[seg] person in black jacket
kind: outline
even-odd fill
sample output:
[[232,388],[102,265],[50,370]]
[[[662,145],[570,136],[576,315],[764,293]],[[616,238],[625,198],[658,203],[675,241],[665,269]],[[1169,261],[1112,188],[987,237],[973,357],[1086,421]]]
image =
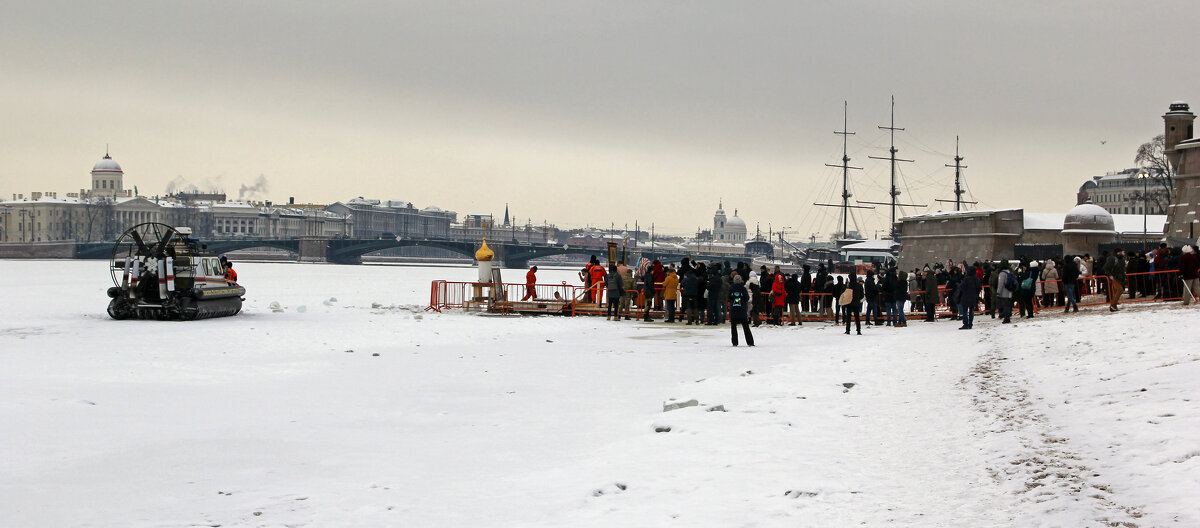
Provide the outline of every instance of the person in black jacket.
[[732,335],[732,346],[738,346],[738,335],[737,326],[741,324],[748,346],[755,346],[749,323],[748,305],[752,303],[750,294],[744,285],[744,281],[740,275],[735,275],[727,299],[727,310],[730,322]]
[[1073,257],[1068,256],[1063,259],[1063,263],[1060,270],[1063,289],[1064,302],[1065,308],[1064,313],[1070,312],[1073,305],[1075,311],[1078,312],[1077,295],[1080,275],[1079,270],[1079,264],[1081,257]]
[[957,301],[958,297],[956,291],[964,276],[957,267],[951,267],[945,286],[945,291],[947,298],[946,303],[952,315],[951,320],[959,320],[959,312],[958,308],[959,304]]
[[852,299],[850,304],[844,306],[845,311],[843,315],[846,328],[845,332],[848,336],[850,332],[850,320],[852,314],[855,324],[856,334],[861,335],[860,313],[862,308],[862,302],[865,294],[863,285],[857,278],[853,271],[848,276],[848,281],[846,285],[852,292]]
[[838,302],[842,293],[846,287],[841,276],[836,276],[836,282],[832,282],[828,292],[833,303],[834,313],[834,323],[835,325],[839,324],[844,307]]
[[800,285],[801,307],[803,312],[811,312],[810,306],[812,286],[811,269],[808,264],[803,264],[799,281]]
[[794,326],[802,323],[800,315],[799,308],[801,285],[796,275],[792,274],[785,280],[786,302],[788,308],[790,320],[789,326]]
[[694,269],[690,269],[688,274],[681,280],[681,289],[683,297],[683,304],[687,319],[687,325],[698,324],[697,301],[700,294],[700,281],[697,273]]
[[982,284],[975,271],[973,266],[967,266],[955,292],[958,300],[959,312],[962,317],[963,324],[959,329],[971,329],[973,324],[974,313],[978,303],[980,293],[982,290]]
[[706,289],[709,293],[708,300],[708,312],[706,325],[713,326],[718,325],[721,299],[720,294],[723,287],[721,276],[715,269],[710,274],[707,284]]
[[881,315],[879,307],[880,297],[880,288],[876,280],[874,270],[867,271],[865,282],[863,286],[864,290],[864,300],[866,304],[866,325],[870,326],[881,321]]

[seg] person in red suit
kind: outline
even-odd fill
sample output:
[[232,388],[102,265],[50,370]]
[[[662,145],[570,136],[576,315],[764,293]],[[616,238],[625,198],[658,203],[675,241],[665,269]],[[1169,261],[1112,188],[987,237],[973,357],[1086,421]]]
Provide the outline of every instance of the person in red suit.
[[536,299],[535,294],[535,287],[537,266],[532,266],[526,275],[526,294],[521,301]]

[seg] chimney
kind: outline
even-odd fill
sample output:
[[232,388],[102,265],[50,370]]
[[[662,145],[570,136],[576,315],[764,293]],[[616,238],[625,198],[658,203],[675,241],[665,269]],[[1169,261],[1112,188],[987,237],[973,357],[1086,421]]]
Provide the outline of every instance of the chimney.
[[288,204],[290,205],[294,205],[295,201],[295,198],[293,197],[289,197],[289,201]]
[[40,200],[41,196],[42,198],[42,193],[40,192],[31,192],[30,197],[31,197],[31,201],[35,201]]

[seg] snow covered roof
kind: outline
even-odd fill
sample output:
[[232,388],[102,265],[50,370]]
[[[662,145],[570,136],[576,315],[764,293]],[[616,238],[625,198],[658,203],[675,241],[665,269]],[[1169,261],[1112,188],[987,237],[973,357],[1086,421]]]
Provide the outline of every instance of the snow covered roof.
[[46,203],[75,204],[81,202],[76,198],[66,197],[62,198],[43,196],[36,200],[31,200],[27,198],[5,201],[0,202],[0,205],[11,206],[15,206],[26,205],[36,203]]
[[987,216],[998,212],[1015,211],[1019,211],[1022,209],[981,209],[965,211],[939,211],[908,216],[902,217],[897,221],[914,220],[941,219],[946,219],[956,217],[964,217]]
[[[1117,232],[1123,234],[1139,234],[1143,233],[1143,215],[1137,214],[1113,214],[1114,227]],[[1162,233],[1167,220],[1167,215],[1145,215],[1145,221],[1146,231],[1150,233]]]
[[1038,213],[1024,212],[1023,216],[1024,220],[1024,230],[1061,230],[1063,227],[1066,213]]

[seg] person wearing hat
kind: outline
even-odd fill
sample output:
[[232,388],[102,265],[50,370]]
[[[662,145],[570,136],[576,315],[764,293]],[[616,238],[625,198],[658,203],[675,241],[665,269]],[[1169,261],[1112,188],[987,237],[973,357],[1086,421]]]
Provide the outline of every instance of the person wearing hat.
[[734,274],[733,282],[726,300],[728,314],[731,327],[731,335],[732,345],[736,347],[739,343],[737,325],[741,325],[748,346],[755,346],[749,323],[749,305],[753,303],[752,297],[745,287],[744,281],[740,275]]

